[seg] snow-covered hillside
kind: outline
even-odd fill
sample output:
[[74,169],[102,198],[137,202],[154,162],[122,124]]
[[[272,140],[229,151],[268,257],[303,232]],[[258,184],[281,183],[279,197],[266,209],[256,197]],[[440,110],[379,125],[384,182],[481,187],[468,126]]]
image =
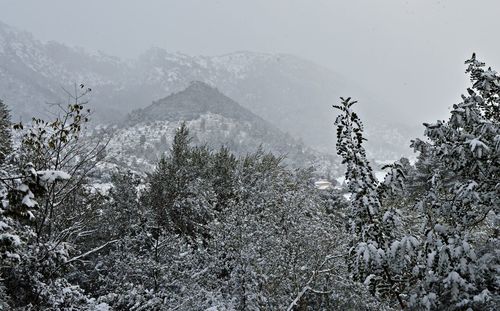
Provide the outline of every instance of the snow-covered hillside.
[[[29,120],[33,114],[46,115],[47,102],[66,101],[66,95],[62,88],[71,89],[74,83],[83,83],[92,88],[91,106],[95,111],[94,120],[101,123],[122,120],[130,111],[150,105],[153,101],[184,89],[193,81],[201,81],[217,88],[249,110],[268,121],[281,130],[303,140],[306,145],[330,152],[334,150],[333,112],[330,107],[341,96],[350,95],[363,100],[358,109],[366,112],[367,133],[387,132],[380,124],[372,98],[357,85],[334,72],[311,62],[288,54],[271,54],[248,52],[237,52],[219,56],[191,56],[178,53],[170,53],[160,48],[152,48],[136,59],[124,60],[101,53],[89,53],[80,48],[73,48],[54,42],[42,43],[29,34],[0,23],[0,97],[10,106],[15,120],[20,119]],[[405,143],[411,137],[401,125],[389,139],[383,135],[372,135],[373,147],[367,148],[381,157],[395,156],[409,149],[398,139],[393,139],[402,136]],[[392,133],[396,127],[389,125]]]
[[253,153],[260,148],[265,152],[271,151],[275,154],[286,156],[284,163],[292,167],[314,167],[318,175],[325,176],[339,174],[338,163],[334,157],[326,155],[307,147],[240,105],[214,88],[202,82],[194,82],[184,90],[157,101],[148,107],[133,112],[125,123],[114,130],[107,148],[106,165],[125,167],[140,171],[152,171],[161,156],[169,151],[176,129],[180,127],[181,123],[185,122],[193,137],[193,144],[205,144],[215,149],[225,146],[238,155]]

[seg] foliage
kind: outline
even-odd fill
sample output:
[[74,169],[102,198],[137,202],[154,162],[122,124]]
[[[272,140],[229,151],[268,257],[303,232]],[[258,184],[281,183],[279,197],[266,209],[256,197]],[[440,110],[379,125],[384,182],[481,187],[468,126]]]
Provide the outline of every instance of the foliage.
[[4,103],[0,99],[0,163],[3,163],[8,155],[12,152],[12,145],[10,129],[11,127],[10,114],[8,109]]
[[85,99],[90,90],[81,85],[70,97],[68,107],[58,105],[59,112],[53,122],[34,118],[31,125],[18,124],[14,126],[20,133],[20,145],[12,144],[8,109],[0,102],[0,259],[0,310],[361,310],[494,310],[499,303],[499,249],[498,232],[500,128],[498,116],[499,76],[474,57],[466,62],[473,86],[459,104],[454,105],[449,120],[425,125],[427,141],[415,139],[411,145],[419,154],[415,165],[404,158],[384,168],[389,170],[383,182],[377,181],[365,152],[363,123],[353,109],[355,102],[348,98],[334,107],[341,112],[336,120],[338,153],[347,167],[346,178],[350,199],[345,201],[339,189],[315,189],[313,169],[291,169],[284,164],[284,158],[259,150],[236,157],[228,147],[217,149],[196,145],[185,123],[176,131],[172,146],[165,146],[167,139],[158,139],[159,149],[168,151],[149,175],[99,165],[99,161],[109,156],[105,151],[106,143],[87,138],[85,128],[90,114]]
[[411,146],[420,154],[414,169],[402,160],[393,164],[383,183],[378,183],[374,177],[363,147],[363,127],[357,115],[352,110],[353,101],[342,98],[342,104],[334,107],[340,110],[341,114],[337,119],[338,152],[348,166],[346,177],[351,195],[350,208],[350,224],[353,235],[350,260],[351,264],[351,274],[355,279],[369,285],[377,296],[395,301],[400,308],[452,310],[467,308],[493,309],[498,302],[499,278],[497,225],[498,219],[499,194],[498,173],[500,168],[499,149],[500,125],[498,118],[499,77],[493,70],[482,70],[483,65],[474,56],[466,62],[474,89],[468,89],[469,96],[462,96],[462,102],[453,106],[449,121],[425,124],[428,141],[414,140]]
[[68,275],[73,271],[75,262],[85,255],[85,246],[78,244],[88,230],[86,226],[91,216],[86,207],[88,201],[92,199],[85,189],[86,176],[95,164],[94,158],[102,145],[90,147],[80,140],[80,132],[87,121],[89,111],[84,112],[84,102],[80,102],[81,98],[87,94],[89,89],[77,94],[75,86],[75,93],[71,98],[72,102],[65,108],[59,104],[60,113],[53,122],[34,118],[31,125],[27,127],[21,123],[14,125],[14,129],[21,131],[21,144],[12,154],[11,161],[4,169],[1,217],[2,229],[13,233],[1,233],[2,241],[2,257],[7,259],[2,266],[1,270],[5,285],[5,300],[11,307],[30,308],[51,308],[58,310],[78,305],[85,306],[92,303],[78,286],[70,284]]

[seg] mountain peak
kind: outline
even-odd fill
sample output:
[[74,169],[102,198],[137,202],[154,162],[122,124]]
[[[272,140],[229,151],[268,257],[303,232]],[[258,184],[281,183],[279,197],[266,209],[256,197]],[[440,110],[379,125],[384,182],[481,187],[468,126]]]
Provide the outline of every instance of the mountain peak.
[[153,104],[143,109],[135,111],[130,115],[129,120],[134,123],[145,121],[172,121],[176,120],[187,121],[198,119],[201,115],[209,113],[221,115],[221,116],[239,121],[249,121],[264,122],[263,120],[222,93],[216,88],[204,82],[198,81],[192,81],[186,89],[153,102]]
[[225,96],[224,94],[220,93],[220,92],[217,88],[210,85],[209,84],[202,81],[194,80],[196,81],[191,81],[189,85],[183,92],[212,92],[217,93],[223,96]]

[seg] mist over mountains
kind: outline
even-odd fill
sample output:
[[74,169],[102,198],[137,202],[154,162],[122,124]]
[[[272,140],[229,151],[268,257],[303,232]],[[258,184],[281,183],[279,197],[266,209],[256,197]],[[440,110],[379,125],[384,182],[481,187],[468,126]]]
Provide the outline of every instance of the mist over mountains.
[[168,152],[174,138],[175,130],[185,123],[196,145],[206,145],[215,151],[224,146],[239,156],[244,156],[260,149],[263,153],[271,152],[276,155],[285,156],[284,163],[293,168],[308,167],[313,167],[316,174],[320,176],[339,176],[341,169],[334,156],[330,156],[311,149],[290,135],[282,132],[269,122],[251,112],[206,83],[194,81],[186,89],[159,100],[147,107],[133,111],[119,127],[113,129],[111,139],[107,147],[106,165],[122,167],[141,172],[149,172],[154,169],[162,155]]
[[232,0],[124,1],[0,1],[0,44],[0,310],[102,311],[359,310],[498,310],[500,305],[500,97],[500,75],[489,58],[499,55],[497,5],[417,2],[329,1],[236,1]]
[[241,106],[233,100],[221,93],[216,89],[203,82],[197,81],[193,81],[186,89],[153,102],[150,106],[132,112],[129,118],[129,122],[136,122],[136,120],[145,121],[156,121],[163,120],[168,121],[183,120],[187,121],[199,118],[202,114],[207,112],[217,114],[229,118],[256,123],[256,125],[262,128],[269,126],[264,120]]
[[[373,104],[373,99],[356,84],[325,68],[306,60],[287,54],[269,54],[250,52],[239,52],[218,56],[190,56],[178,53],[171,53],[159,48],[151,48],[136,59],[126,60],[100,53],[90,53],[80,48],[72,48],[56,42],[42,43],[31,35],[0,23],[0,97],[11,107],[15,120],[26,120],[33,115],[46,115],[48,108],[44,103],[64,102],[66,95],[64,89],[72,89],[74,83],[83,83],[92,88],[91,106],[95,112],[94,120],[99,123],[120,122],[133,110],[145,107],[158,99],[182,90],[189,86],[192,81],[200,81],[214,87],[249,110],[290,135],[317,149],[333,153],[335,144],[333,127],[334,113],[330,106],[338,101],[339,96],[356,96],[363,101],[358,108],[365,118],[371,143],[368,147],[375,157],[382,149],[385,157],[395,158],[406,152],[409,138],[414,135],[411,130],[400,125],[388,125],[389,129],[382,127],[382,107]],[[385,136],[382,148],[378,148],[380,136]]]

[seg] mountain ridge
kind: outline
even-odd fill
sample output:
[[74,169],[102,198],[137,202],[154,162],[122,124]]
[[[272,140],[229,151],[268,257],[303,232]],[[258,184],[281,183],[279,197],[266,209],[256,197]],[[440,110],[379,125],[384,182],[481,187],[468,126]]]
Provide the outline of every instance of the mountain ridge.
[[[64,102],[68,99],[61,88],[72,89],[74,83],[83,83],[93,89],[89,105],[94,111],[95,123],[105,123],[121,121],[132,111],[145,107],[158,99],[183,90],[193,81],[200,81],[217,88],[244,107],[290,135],[303,140],[307,145],[326,152],[335,153],[335,136],[333,126],[335,114],[331,107],[342,96],[349,94],[364,103],[371,102],[370,97],[358,86],[348,82],[335,72],[314,63],[289,54],[275,54],[239,51],[218,56],[191,56],[179,53],[170,53],[160,48],[151,48],[136,59],[125,60],[102,53],[89,53],[85,50],[54,42],[41,42],[27,32],[20,31],[0,22],[0,97],[11,109],[15,122],[19,119],[30,120],[33,115],[48,116],[46,103]],[[361,116],[366,115],[365,121],[368,131],[379,126],[374,116],[378,110],[377,105],[358,105]],[[395,136],[388,146],[399,155],[404,146],[408,145],[409,138],[402,140]],[[363,114],[363,110],[372,112]],[[377,141],[377,136],[372,141]]]
[[190,130],[195,144],[207,145],[213,149],[217,149],[223,146],[228,148],[237,155],[244,155],[260,150],[286,156],[284,163],[296,168],[313,166],[318,175],[325,176],[338,172],[338,164],[334,157],[320,153],[305,146],[300,142],[242,106],[213,87],[203,82],[195,81],[182,91],[174,93],[153,103],[149,106],[135,111],[114,131],[107,149],[108,157],[108,162],[139,171],[150,171],[161,156],[169,152],[169,147],[172,142],[175,131],[183,122]]
[[235,101],[223,94],[218,89],[200,81],[194,81],[185,89],[171,94],[161,99],[154,101],[151,105],[141,109],[133,111],[128,118],[129,123],[135,120],[140,121],[182,120],[187,121],[199,118],[202,114],[207,113],[218,114],[225,117],[240,120],[258,122],[264,123],[264,120],[240,105]]

